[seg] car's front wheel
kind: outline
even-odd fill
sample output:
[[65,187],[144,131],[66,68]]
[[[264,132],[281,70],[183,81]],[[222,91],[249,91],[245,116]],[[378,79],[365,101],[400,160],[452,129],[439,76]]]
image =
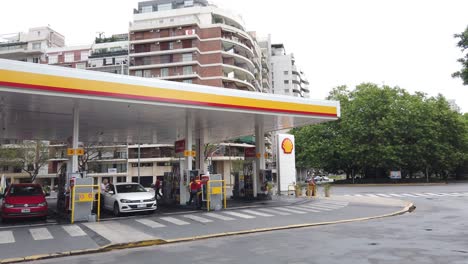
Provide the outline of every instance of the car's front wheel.
[[116,203],[118,202],[114,203],[113,211],[113,215],[117,217],[120,215],[120,209],[118,203]]

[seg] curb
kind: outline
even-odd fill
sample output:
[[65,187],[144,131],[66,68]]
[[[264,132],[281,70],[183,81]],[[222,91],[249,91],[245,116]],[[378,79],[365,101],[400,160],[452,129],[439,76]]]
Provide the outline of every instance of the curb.
[[335,184],[332,186],[336,187],[341,187],[339,186],[347,187],[356,187],[375,186],[387,187],[398,186],[438,186],[447,185],[449,184],[445,182],[442,182],[438,183],[393,183],[395,184],[389,183],[377,184],[373,183],[367,184],[361,184],[357,183],[353,184]]
[[301,228],[346,223],[355,222],[359,222],[401,215],[415,210],[416,208],[413,202],[408,202],[403,209],[395,212],[382,215],[358,218],[333,221],[291,225],[268,228],[261,228],[248,230],[228,232],[206,235],[181,238],[165,240],[161,239],[147,240],[127,243],[111,244],[93,249],[89,249],[69,251],[46,254],[34,255],[25,257],[4,259],[0,261],[1,264],[12,263],[16,263],[49,259],[70,256],[74,256],[88,254],[108,252],[113,250],[126,249],[159,245],[170,244],[215,238],[216,238],[266,232]]

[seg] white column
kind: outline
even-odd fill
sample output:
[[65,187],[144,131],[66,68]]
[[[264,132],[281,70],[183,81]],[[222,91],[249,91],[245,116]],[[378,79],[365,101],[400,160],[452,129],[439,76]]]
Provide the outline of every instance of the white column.
[[53,178],[55,177],[51,178],[51,185],[50,183],[51,187],[51,189],[52,191],[55,185],[55,178]]
[[257,197],[258,188],[259,188],[261,183],[259,181],[259,171],[263,169],[265,169],[265,156],[264,158],[265,150],[265,141],[264,136],[265,132],[264,130],[263,121],[261,117],[257,117],[256,119],[255,130],[255,140],[256,150],[257,154],[260,154],[260,157],[256,157],[254,169],[255,169],[254,176],[255,177],[253,181],[253,193],[254,197]]
[[[77,106],[76,105],[73,109],[73,139],[72,148],[76,150],[78,148],[79,130],[79,107]],[[72,173],[78,172],[78,157],[77,155],[73,155],[72,158]]]
[[[180,165],[180,175],[181,173],[179,189],[180,193],[180,204],[185,205],[188,200],[189,196],[188,189],[188,185],[190,180],[188,175],[184,174],[186,170],[192,170],[192,162],[193,158],[190,156],[186,156],[188,157],[184,157],[184,161]],[[191,151],[193,142],[192,136],[193,132],[193,119],[191,113],[187,111],[186,115],[185,126],[185,149]]]

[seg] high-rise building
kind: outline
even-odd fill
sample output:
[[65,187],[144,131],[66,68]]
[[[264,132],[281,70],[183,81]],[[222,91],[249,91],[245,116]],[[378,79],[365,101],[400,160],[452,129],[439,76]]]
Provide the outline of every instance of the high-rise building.
[[272,83],[272,92],[276,94],[289,95],[308,98],[310,97],[310,92],[308,87],[309,83],[304,74],[295,64],[295,59],[293,54],[287,54],[283,44],[272,44],[271,47],[271,62],[273,74]]
[[255,38],[255,34],[247,32],[242,19],[238,16],[210,4],[205,0],[157,0],[140,2],[134,12],[133,22],[130,26],[129,32],[130,40],[130,75],[154,78],[226,88],[263,92],[262,81],[262,67],[268,67],[268,64],[262,65],[262,52]]
[[45,53],[48,48],[63,47],[65,46],[65,40],[64,36],[47,26],[45,27],[40,27],[30,28],[27,33],[22,32],[6,34],[0,34],[0,58],[16,60],[28,62],[39,63],[45,60]]

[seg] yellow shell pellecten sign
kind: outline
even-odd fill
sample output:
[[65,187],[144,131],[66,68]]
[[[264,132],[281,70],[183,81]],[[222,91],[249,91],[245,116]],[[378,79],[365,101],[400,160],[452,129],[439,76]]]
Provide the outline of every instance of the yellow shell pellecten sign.
[[282,142],[281,146],[283,150],[284,153],[287,154],[291,154],[293,150],[294,146],[292,141],[290,140],[292,139],[286,138],[282,141]]

